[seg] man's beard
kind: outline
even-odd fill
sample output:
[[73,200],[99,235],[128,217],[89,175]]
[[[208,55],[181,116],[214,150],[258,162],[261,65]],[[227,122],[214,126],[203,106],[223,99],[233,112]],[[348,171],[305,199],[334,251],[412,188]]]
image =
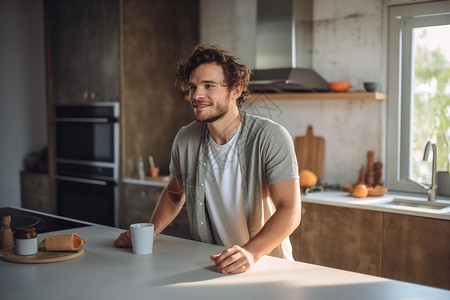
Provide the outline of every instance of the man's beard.
[[[222,106],[224,107],[218,106],[218,110],[217,110],[216,114],[205,120],[199,120],[196,115],[195,117],[198,122],[202,122],[209,123],[213,122],[221,118],[227,113],[228,113],[229,109],[227,106]],[[229,98],[230,96],[230,92],[228,92],[226,96],[226,98]]]
[[223,117],[228,111],[228,109],[226,110],[221,111],[216,115],[211,117],[211,118],[201,121],[203,120],[198,120],[196,121],[210,123],[215,121]]

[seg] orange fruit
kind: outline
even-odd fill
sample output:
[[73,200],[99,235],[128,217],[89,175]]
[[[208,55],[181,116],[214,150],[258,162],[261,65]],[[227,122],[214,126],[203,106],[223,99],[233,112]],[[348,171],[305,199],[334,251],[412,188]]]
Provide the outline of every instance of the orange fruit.
[[353,192],[353,196],[357,197],[358,198],[362,198],[367,197],[368,193],[368,189],[366,185],[364,184],[358,184],[358,185],[354,187]]
[[315,186],[318,180],[316,175],[311,171],[306,169],[305,169],[301,171],[299,175],[300,177],[300,186],[303,187],[308,188],[306,187],[311,187]]

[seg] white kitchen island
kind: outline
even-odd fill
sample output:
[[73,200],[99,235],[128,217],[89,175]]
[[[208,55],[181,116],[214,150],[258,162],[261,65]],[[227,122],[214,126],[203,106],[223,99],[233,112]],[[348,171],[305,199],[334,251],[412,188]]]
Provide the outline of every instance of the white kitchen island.
[[252,269],[242,274],[224,275],[215,272],[213,263],[209,259],[210,255],[222,251],[223,247],[162,235],[155,240],[153,254],[142,256],[132,254],[131,249],[118,249],[113,246],[113,240],[124,230],[98,225],[42,234],[37,237],[39,241],[49,235],[68,232],[76,232],[86,239],[85,252],[83,256],[69,261],[44,264],[19,264],[0,261],[0,299],[171,299],[300,299],[304,300],[337,299],[374,299],[378,300],[393,299],[450,299],[450,291],[334,269],[300,262],[294,262],[267,256],[262,258]]

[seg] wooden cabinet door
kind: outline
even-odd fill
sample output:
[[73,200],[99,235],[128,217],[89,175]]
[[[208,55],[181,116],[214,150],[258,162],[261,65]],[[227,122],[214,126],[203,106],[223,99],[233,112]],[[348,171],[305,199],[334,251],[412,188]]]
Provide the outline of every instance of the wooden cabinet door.
[[384,277],[443,288],[450,289],[450,221],[412,216],[389,213],[385,213],[384,228],[382,275]]
[[62,103],[74,103],[84,101],[83,94],[87,85],[87,80],[85,72],[85,59],[86,55],[84,45],[84,27],[86,16],[84,6],[85,1],[53,1],[48,0],[46,4],[47,42],[50,57],[48,62],[51,82],[51,93],[55,102]]
[[21,195],[21,204],[23,208],[49,213],[56,213],[56,205],[51,201],[50,197],[49,178],[48,174],[41,173],[27,172],[23,171],[20,173]]
[[119,1],[103,0],[87,0],[85,6],[87,17],[87,23],[84,27],[85,36],[84,45],[86,52],[86,58],[85,67],[88,80],[87,82],[88,100],[93,101],[117,102],[120,98],[120,65],[119,50],[120,46],[119,31]]
[[122,75],[122,118],[127,121],[122,122],[122,140],[124,145],[122,153],[122,173],[124,178],[132,178],[136,176],[135,171],[136,161],[140,155],[153,155],[156,164],[160,167],[160,175],[169,175],[170,154],[174,137],[180,128],[193,121],[193,114],[189,103],[184,100],[184,95],[174,84],[177,63],[181,58],[186,57],[198,41],[198,17],[199,5],[197,0],[173,0],[169,1],[161,0],[146,1],[138,0],[122,1],[121,11],[122,17],[122,58],[123,62]]
[[383,213],[365,210],[324,205],[308,203],[302,203],[305,212],[302,216],[301,224],[290,237],[293,249],[294,258],[299,261],[368,274],[379,276],[381,273],[381,253]]
[[158,201],[162,188],[153,187],[137,185],[131,185],[127,184],[122,186],[124,192],[121,200],[119,213],[120,215],[120,227],[128,229],[131,224],[142,222],[149,222],[150,219]]
[[49,49],[49,76],[51,84],[51,96],[55,103],[84,103],[94,101],[119,101],[120,97],[119,40],[119,10],[118,1],[98,0],[61,1],[47,0],[46,6],[47,42]]

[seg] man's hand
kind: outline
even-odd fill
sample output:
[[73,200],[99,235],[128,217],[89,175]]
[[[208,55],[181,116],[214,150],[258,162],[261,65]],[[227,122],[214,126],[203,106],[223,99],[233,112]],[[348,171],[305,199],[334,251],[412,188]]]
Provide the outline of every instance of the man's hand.
[[130,230],[127,230],[119,235],[119,237],[115,240],[114,245],[115,246],[119,248],[130,248],[132,247],[131,236]]
[[218,254],[212,255],[211,254],[210,259],[214,261],[216,265],[216,271],[222,273],[226,274],[233,273],[241,273],[246,271],[252,267],[255,262],[254,256],[250,252],[239,246],[235,245],[231,247]]

